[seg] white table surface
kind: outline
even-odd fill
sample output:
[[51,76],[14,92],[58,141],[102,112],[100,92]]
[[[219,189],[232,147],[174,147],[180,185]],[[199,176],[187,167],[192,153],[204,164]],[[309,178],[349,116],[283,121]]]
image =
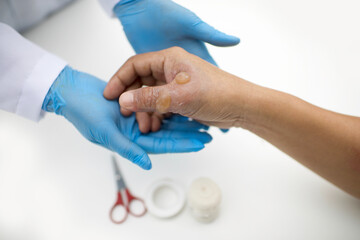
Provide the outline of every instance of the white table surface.
[[[115,184],[109,156],[110,152],[87,141],[63,118],[50,114],[37,124],[10,114],[0,111],[0,240],[33,239],[195,239],[337,239],[360,240],[360,201],[346,194],[296,162],[266,142],[245,130],[235,129],[224,135],[216,129],[211,130],[214,139],[201,153],[152,155],[153,167],[152,171],[144,171],[124,159],[119,160],[129,187],[135,195],[143,196],[151,182],[166,177],[174,178],[183,184],[185,188],[197,177],[204,176],[212,178],[221,188],[223,196],[220,217],[211,224],[199,224],[191,216],[187,208],[177,217],[167,220],[157,219],[148,214],[142,218],[129,217],[124,225],[114,225],[109,221],[108,212],[115,199]],[[256,83],[291,93],[322,107],[347,114],[360,116],[360,51],[359,14],[360,4],[358,0],[331,1],[327,0],[305,0],[299,1],[277,0],[224,0],[220,1],[184,0],[179,2],[216,27],[241,38],[241,44],[232,48],[218,48],[209,46],[212,55],[223,69]],[[24,35],[41,46],[67,60],[71,66],[107,80],[115,71],[133,52],[117,20],[108,18],[95,0],[81,0],[69,6],[29,32]]]

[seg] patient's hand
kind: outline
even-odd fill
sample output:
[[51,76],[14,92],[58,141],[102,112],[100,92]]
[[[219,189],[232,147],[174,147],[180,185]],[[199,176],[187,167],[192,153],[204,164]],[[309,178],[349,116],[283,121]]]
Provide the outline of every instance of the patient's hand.
[[[223,128],[229,128],[233,126],[238,126],[242,120],[244,111],[246,107],[246,97],[251,90],[252,84],[223,71],[217,67],[207,62],[196,56],[191,54],[180,48],[176,47],[166,50],[138,55],[131,58],[124,64],[112,78],[105,89],[104,96],[109,99],[114,99],[120,97],[119,101],[124,113],[128,115],[128,111],[138,112],[177,113],[194,119],[207,125],[217,126]],[[150,118],[145,119],[137,117],[139,124],[149,124]],[[144,84],[151,87],[141,88]]]

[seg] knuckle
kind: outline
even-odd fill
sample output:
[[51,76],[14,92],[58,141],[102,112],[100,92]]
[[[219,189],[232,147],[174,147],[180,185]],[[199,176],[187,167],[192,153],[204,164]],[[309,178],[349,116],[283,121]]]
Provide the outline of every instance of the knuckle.
[[135,60],[136,56],[137,55],[134,55],[130,57],[128,61],[130,62],[134,60]]
[[131,64],[134,60],[136,55],[132,55],[134,56],[129,57],[124,64],[124,65],[127,64]]

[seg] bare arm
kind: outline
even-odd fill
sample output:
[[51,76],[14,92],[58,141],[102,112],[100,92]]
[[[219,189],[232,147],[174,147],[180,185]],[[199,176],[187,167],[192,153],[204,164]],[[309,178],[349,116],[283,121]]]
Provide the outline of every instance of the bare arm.
[[249,107],[241,126],[251,131],[280,149],[305,166],[354,196],[360,199],[360,118],[336,113],[319,108],[291,95],[269,89],[256,86],[253,93],[254,98],[250,99]]
[[[179,48],[172,48],[163,51],[138,55],[128,60],[111,79],[104,92],[104,96],[111,99],[121,96],[119,101],[122,108],[132,111],[144,111],[171,112],[181,114],[195,119],[205,124],[224,128],[237,127],[245,128],[263,138],[304,165],[344,190],[360,199],[360,118],[339,114],[319,108],[291,95],[259,86],[225,72],[195,56],[190,54]],[[133,90],[123,93],[125,89],[133,86],[134,82],[154,86]],[[142,119],[138,119],[139,125],[144,124]],[[183,80],[185,74],[188,78],[185,82],[178,79]]]

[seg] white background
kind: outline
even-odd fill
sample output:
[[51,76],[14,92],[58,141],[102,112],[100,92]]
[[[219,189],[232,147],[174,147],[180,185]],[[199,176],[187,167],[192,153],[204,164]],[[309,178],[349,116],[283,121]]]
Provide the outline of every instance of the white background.
[[[197,177],[204,176],[210,177],[221,187],[223,198],[220,217],[212,224],[202,224],[195,221],[186,209],[178,216],[169,220],[159,220],[148,214],[142,218],[129,217],[124,225],[114,225],[109,221],[108,212],[115,199],[115,183],[110,160],[110,152],[85,140],[70,123],[61,117],[49,114],[38,124],[4,112],[0,112],[0,240],[23,239],[174,239],[337,239],[360,240],[360,202],[314,174],[269,144],[250,133],[240,129],[234,129],[224,135],[216,129],[211,130],[214,139],[202,152],[185,154],[152,155],[153,167],[152,171],[144,171],[124,159],[119,159],[127,182],[134,195],[143,196],[150,183],[164,177],[170,177],[182,182],[185,188]],[[240,45],[230,48],[209,47],[211,54],[223,69],[256,83],[290,93],[322,107],[347,114],[360,116],[360,30],[360,2],[356,0],[304,0],[300,1],[278,0],[224,0],[220,1],[186,0],[178,2],[195,12],[203,19],[217,28],[241,38]],[[88,1],[82,0],[69,6],[29,32],[25,36],[46,49],[67,60],[71,66],[107,80],[133,52],[117,19],[109,19],[95,0]]]

